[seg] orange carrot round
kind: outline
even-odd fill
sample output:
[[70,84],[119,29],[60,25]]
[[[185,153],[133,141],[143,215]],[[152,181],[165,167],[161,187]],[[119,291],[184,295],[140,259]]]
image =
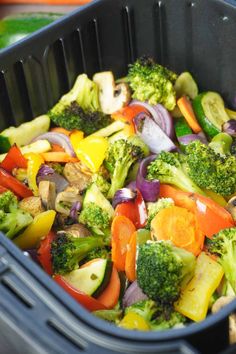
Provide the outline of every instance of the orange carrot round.
[[200,195],[196,193],[185,192],[172,187],[168,185],[160,185],[160,197],[171,198],[174,200],[175,205],[186,208],[187,209],[195,214],[198,221],[199,226],[205,236],[210,237],[214,234],[218,232],[222,229],[232,227],[234,226],[234,222],[231,215],[227,210],[211,199],[207,197]]
[[151,234],[153,239],[160,240],[168,240],[172,241],[175,246],[182,248],[192,253],[197,256],[201,251],[203,247],[204,241],[204,236],[202,232],[199,227],[195,214],[188,210],[184,208],[176,206],[172,206],[161,210],[154,218],[151,223]]
[[112,240],[111,244],[112,246],[112,261],[113,261],[116,268],[120,271],[125,271],[125,263],[127,251],[127,249],[130,239],[132,235],[136,230],[135,226],[134,225],[127,217],[123,216],[119,215],[121,216],[116,216],[113,220],[111,228]]

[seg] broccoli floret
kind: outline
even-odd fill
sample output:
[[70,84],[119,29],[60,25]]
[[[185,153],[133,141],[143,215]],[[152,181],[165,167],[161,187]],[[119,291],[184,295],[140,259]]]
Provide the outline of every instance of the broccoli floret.
[[204,195],[204,193],[194,182],[187,174],[185,164],[182,160],[183,156],[177,153],[173,153],[162,151],[154,161],[148,166],[147,171],[148,171],[147,175],[147,179],[151,180],[158,179],[162,183],[174,185],[182,190],[189,192],[193,192],[198,193]]
[[160,312],[160,307],[155,301],[151,300],[147,299],[149,300],[145,300],[139,301],[133,304],[125,309],[125,314],[129,313],[130,312],[134,312],[141,316],[142,317],[148,322],[149,322],[153,319],[156,314]]
[[79,75],[72,89],[60,99],[60,101],[50,110],[48,114],[53,123],[56,125],[64,128],[70,130],[76,129],[81,130],[87,135],[91,134],[100,129],[103,128],[111,123],[111,117],[102,113],[101,110],[99,100],[99,90],[97,84],[89,79],[85,73],[81,75]]
[[80,262],[93,250],[104,246],[104,242],[102,237],[94,236],[83,237],[78,238],[64,232],[59,232],[55,241],[52,242],[51,250],[53,271],[57,274],[65,274],[70,272],[79,267],[79,262]]
[[97,258],[110,259],[111,257],[111,250],[107,248],[103,247],[104,248],[99,247],[101,248],[96,248],[87,254],[86,258],[84,259],[84,263],[88,262],[89,261]]
[[139,247],[137,263],[137,280],[140,287],[145,294],[151,299],[159,302],[163,304],[171,304],[179,298],[181,285],[185,277],[190,275],[194,270],[196,262],[195,257],[193,254],[183,249],[173,246],[171,242],[165,241],[149,242]]
[[150,326],[151,330],[166,330],[172,328],[178,328],[183,327],[185,322],[186,322],[186,317],[176,311],[172,310],[163,311],[163,312],[152,321],[151,320]]
[[164,105],[168,110],[173,110],[176,104],[176,93],[174,88],[174,84],[178,76],[173,72],[162,66],[154,62],[151,58],[144,57],[137,60],[134,64],[130,65],[127,77],[129,84],[133,91],[132,97],[137,99],[141,101],[146,101],[153,105],[160,103]]
[[151,330],[163,330],[171,328],[177,326],[182,326],[187,319],[179,313],[175,311],[172,306],[164,306],[152,300],[144,300],[133,304],[125,309],[125,314],[132,312],[136,312],[139,316],[143,317],[148,324]]
[[211,148],[203,144],[199,141],[194,141],[186,146],[186,161],[188,168],[188,173],[191,179],[201,187],[206,189],[211,190],[223,196],[228,196],[236,192],[236,157],[230,154],[223,156],[217,153]]
[[147,222],[145,228],[150,230],[151,224],[151,222],[155,216],[159,213],[159,211],[165,208],[167,208],[174,205],[174,203],[173,199],[169,198],[161,198],[156,202],[150,202],[145,205],[147,205],[148,217]]
[[110,188],[110,183],[104,178],[102,174],[96,173],[92,175],[92,182],[96,184],[100,191],[106,196]]
[[0,194],[0,229],[7,237],[12,238],[18,234],[22,230],[30,224],[33,220],[32,216],[18,207],[18,202],[16,197],[10,190]]
[[208,238],[206,242],[209,252],[215,254],[219,256],[217,260],[222,266],[224,270],[226,279],[227,279],[236,294],[236,266],[235,268],[236,260],[236,227],[224,229],[215,234],[211,239]]
[[232,155],[236,157],[236,138],[234,138],[232,143],[230,151]]
[[[111,186],[108,192],[108,198],[112,198],[117,190],[123,187],[130,168],[135,162],[145,156],[146,152],[144,146],[147,146],[143,143],[139,145],[137,139],[128,138],[127,140],[123,139],[118,140],[113,143],[109,145],[105,161],[105,165],[111,175]],[[140,138],[139,141],[140,144]]]
[[107,211],[104,210],[99,206],[92,202],[85,205],[87,206],[81,211],[79,218],[79,222],[85,225],[90,229],[97,234],[104,234],[106,235],[109,231],[110,221],[110,217]]

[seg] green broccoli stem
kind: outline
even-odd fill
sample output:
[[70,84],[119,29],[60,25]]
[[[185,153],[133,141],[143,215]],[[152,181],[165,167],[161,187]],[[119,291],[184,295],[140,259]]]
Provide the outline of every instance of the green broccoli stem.
[[168,179],[168,177],[166,178],[165,176],[165,181],[162,182],[164,183],[172,184],[174,185],[180,189],[187,192],[197,193],[202,195],[206,196],[206,194],[189,178],[188,178],[186,174],[179,169],[174,167],[172,167],[176,170],[172,173],[175,177],[174,181],[172,177]]
[[122,163],[121,165],[115,167],[112,178],[111,183],[111,185],[107,195],[108,199],[112,199],[114,196],[117,190],[123,187],[130,168],[133,162],[128,159],[125,159]]

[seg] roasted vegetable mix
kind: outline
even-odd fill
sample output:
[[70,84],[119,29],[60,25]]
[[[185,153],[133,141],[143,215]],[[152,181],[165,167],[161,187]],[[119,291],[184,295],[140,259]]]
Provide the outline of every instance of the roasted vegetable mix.
[[126,329],[146,330],[162,330],[186,326],[195,321],[202,321],[221,298],[230,295],[234,300],[236,291],[236,159],[235,150],[236,128],[236,113],[226,108],[222,97],[216,92],[198,92],[197,84],[189,72],[177,74],[157,63],[152,58],[142,57],[128,67],[127,76],[116,83],[113,73],[109,71],[97,73],[91,78],[84,74],[79,75],[70,91],[43,115],[18,127],[11,127],[0,133],[0,230],[23,250],[36,250],[39,263],[48,274],[84,307],[99,317]]

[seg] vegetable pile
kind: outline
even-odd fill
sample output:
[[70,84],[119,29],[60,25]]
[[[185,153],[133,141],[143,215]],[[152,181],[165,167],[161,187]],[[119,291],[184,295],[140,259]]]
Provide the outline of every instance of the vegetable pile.
[[37,253],[37,261],[46,272],[77,301],[96,316],[126,329],[145,330],[162,330],[186,326],[192,322],[202,321],[226,299],[225,304],[235,298],[236,286],[236,113],[226,108],[222,97],[216,92],[199,93],[197,85],[190,73],[184,72],[179,75],[156,63],[150,58],[144,57],[129,66],[126,77],[116,82],[112,71],[97,73],[91,79],[85,74],[79,75],[73,87],[46,114],[20,126],[7,128],[0,135],[0,230],[19,247],[30,254]]

